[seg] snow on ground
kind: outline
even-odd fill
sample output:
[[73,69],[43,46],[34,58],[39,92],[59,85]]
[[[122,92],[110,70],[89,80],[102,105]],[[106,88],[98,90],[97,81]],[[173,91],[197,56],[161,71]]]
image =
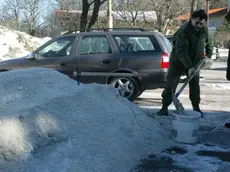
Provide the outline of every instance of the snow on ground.
[[[5,172],[11,171],[16,172],[64,171],[68,172],[77,171],[81,172],[100,171],[110,172],[121,171],[127,172],[138,164],[140,159],[153,155],[163,155],[172,158],[175,164],[181,167],[186,167],[195,172],[228,172],[230,167],[229,160],[223,160],[223,155],[218,157],[221,151],[230,158],[230,136],[230,130],[223,127],[224,123],[230,121],[230,108],[229,104],[230,90],[230,81],[225,80],[226,61],[226,57],[213,64],[211,70],[202,70],[201,75],[201,108],[205,113],[205,118],[201,120],[201,125],[198,145],[186,145],[174,142],[170,137],[171,123],[171,117],[161,117],[151,118],[147,117],[161,108],[161,97],[162,89],[144,92],[137,102],[142,109],[122,98],[111,87],[94,84],[77,86],[76,82],[57,72],[46,69],[32,69],[12,71],[0,74],[1,85],[0,86],[1,102],[0,113],[0,171]],[[0,26],[0,59],[3,59],[26,55],[37,47],[51,38],[38,39],[24,33],[10,30]],[[191,109],[189,98],[189,91],[187,87],[179,98],[186,109]],[[165,149],[176,145],[188,151],[184,154],[166,153]],[[213,156],[198,156],[197,153],[202,151],[211,152]],[[170,110],[175,110],[174,106],[170,105]]]
[[[188,152],[182,155],[174,154],[167,154],[167,156],[171,157],[177,164],[181,165],[186,164],[186,167],[190,167],[194,172],[228,172],[230,167],[230,136],[230,129],[226,129],[223,125],[227,122],[230,122],[230,106],[229,102],[230,92],[230,81],[226,80],[226,62],[215,62],[210,70],[205,70],[201,71],[201,76],[204,77],[200,79],[201,85],[201,109],[205,112],[204,119],[201,119],[201,125],[199,135],[198,144],[192,145],[186,145],[178,143],[177,146],[181,147],[186,148]],[[155,112],[159,110],[161,106],[161,98],[162,88],[157,90],[152,90],[144,92],[141,96],[139,100],[136,101],[140,107],[144,109],[148,115],[152,116]],[[189,90],[187,87],[179,98],[182,103],[185,109],[191,110],[191,104],[189,98]],[[171,117],[153,117],[156,119],[164,126],[170,129],[171,125]],[[206,156],[198,156],[197,153],[201,151],[208,152]],[[175,110],[173,103],[169,108],[171,110]],[[227,156],[228,158],[224,160],[223,156]],[[165,153],[160,155],[166,155]]]
[[23,32],[15,31],[9,29],[3,26],[0,26],[0,45],[1,49],[0,54],[0,60],[17,57],[24,56],[28,54],[44,43],[50,39],[51,38],[45,37],[47,38],[41,38],[33,37]]
[[[0,73],[0,80],[4,81],[0,86],[1,119],[0,126],[0,171],[5,172],[11,171],[16,172],[64,171],[68,172],[77,171],[82,172],[99,171],[144,172],[162,169],[181,172],[227,172],[230,164],[226,158],[230,156],[230,138],[229,140],[230,130],[224,128],[223,123],[230,121],[228,98],[230,94],[230,90],[216,90],[204,84],[211,83],[221,84],[225,81],[224,70],[219,71],[223,66],[222,64],[210,70],[202,71],[201,87],[202,99],[201,107],[205,112],[205,118],[201,122],[198,143],[193,145],[188,145],[174,142],[171,138],[170,132],[171,128],[171,117],[157,117],[151,118],[147,116],[158,110],[159,106],[154,106],[154,102],[160,102],[161,89],[145,92],[141,97],[147,100],[151,99],[153,106],[146,106],[140,105],[143,111],[134,104],[120,97],[116,91],[109,86],[93,84],[77,86],[77,82],[55,71],[46,69],[26,69]],[[192,108],[188,99],[188,88],[180,97],[186,110]],[[165,151],[169,148],[177,146],[187,151],[180,155],[174,151]],[[169,158],[156,160],[155,156],[165,156]],[[149,160],[140,161],[148,157],[153,157]],[[175,107],[170,106],[171,111]],[[145,165],[145,170],[141,169]]]
[[109,86],[93,84],[87,85],[80,84],[78,87],[77,82],[60,73],[47,69],[30,69],[18,70],[0,73],[0,80],[3,81],[0,86],[0,147],[0,172],[7,172],[9,171],[14,172],[71,172],[75,171],[80,172],[115,172],[119,171],[126,172],[137,165],[139,160],[145,156],[152,153],[158,153],[164,149],[174,144],[169,134],[169,131],[156,120],[149,117],[136,105],[119,96],[116,90]]

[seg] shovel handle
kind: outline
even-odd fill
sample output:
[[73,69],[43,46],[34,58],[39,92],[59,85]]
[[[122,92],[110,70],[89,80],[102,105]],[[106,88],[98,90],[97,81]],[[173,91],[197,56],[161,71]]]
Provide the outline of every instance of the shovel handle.
[[195,73],[189,77],[179,90],[175,95],[177,98],[179,96],[184,89],[192,79],[195,75],[200,69],[204,62],[204,59],[202,59],[195,71]]

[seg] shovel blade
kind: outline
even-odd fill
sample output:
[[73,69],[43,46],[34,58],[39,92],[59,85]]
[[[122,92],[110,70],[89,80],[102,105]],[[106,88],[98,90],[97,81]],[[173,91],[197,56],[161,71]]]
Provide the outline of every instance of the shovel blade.
[[184,111],[184,107],[183,107],[182,103],[180,103],[179,99],[175,96],[173,96],[173,103],[177,110],[178,111]]

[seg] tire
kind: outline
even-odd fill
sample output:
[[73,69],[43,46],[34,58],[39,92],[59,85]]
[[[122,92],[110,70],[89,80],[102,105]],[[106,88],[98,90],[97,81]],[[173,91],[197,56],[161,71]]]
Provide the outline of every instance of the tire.
[[145,91],[139,91],[138,95],[137,93],[137,98],[142,95],[142,93]]
[[134,78],[128,77],[113,77],[115,78],[111,78],[109,84],[111,84],[114,88],[118,89],[119,92],[122,97],[126,98],[131,101],[135,100],[140,94],[140,87],[138,83]]

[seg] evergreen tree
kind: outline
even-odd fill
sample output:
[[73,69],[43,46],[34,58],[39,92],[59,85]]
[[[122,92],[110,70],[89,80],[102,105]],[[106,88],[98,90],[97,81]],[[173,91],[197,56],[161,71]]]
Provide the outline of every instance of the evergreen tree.
[[216,30],[219,32],[226,32],[230,31],[230,24],[228,24],[228,23],[224,18],[222,25]]

